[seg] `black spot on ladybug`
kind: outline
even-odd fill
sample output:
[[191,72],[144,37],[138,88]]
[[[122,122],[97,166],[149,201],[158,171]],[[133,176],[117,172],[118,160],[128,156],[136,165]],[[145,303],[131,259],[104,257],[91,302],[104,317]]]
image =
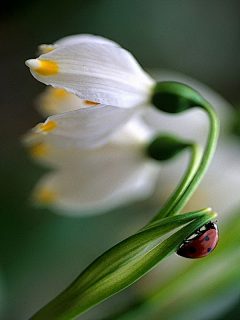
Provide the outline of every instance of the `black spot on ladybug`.
[[196,248],[192,247],[189,248],[189,253],[193,254],[196,253]]
[[209,241],[210,239],[209,235],[208,237],[207,235],[205,238],[205,241]]
[[211,248],[209,248],[208,247],[207,252],[209,252],[213,249]]

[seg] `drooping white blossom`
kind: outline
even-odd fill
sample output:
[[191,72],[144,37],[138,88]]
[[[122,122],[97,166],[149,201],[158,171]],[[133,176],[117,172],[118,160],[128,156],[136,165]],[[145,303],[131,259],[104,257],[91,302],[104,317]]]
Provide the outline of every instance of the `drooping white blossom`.
[[146,153],[146,143],[151,139],[152,133],[137,118],[130,121],[127,125],[102,146],[94,149],[84,149],[66,145],[63,148],[51,143],[42,136],[31,134],[25,137],[25,142],[28,146],[31,154],[35,160],[54,169],[45,175],[39,182],[34,191],[33,200],[52,208],[56,211],[74,215],[82,215],[92,213],[101,213],[106,212],[118,206],[126,205],[128,203],[144,199],[150,196],[155,188],[160,170],[160,166],[158,162],[148,157]]
[[[51,46],[44,45],[40,46],[40,52],[44,52],[39,58],[25,61],[34,77],[38,80],[61,90],[72,93],[67,99],[63,97],[60,104],[57,95],[61,91],[48,91],[40,100],[37,107],[43,114],[51,116],[44,123],[37,126],[34,131],[50,136],[56,142],[60,143],[62,141],[75,144],[78,139],[78,146],[86,148],[87,144],[90,148],[102,144],[132,118],[148,105],[151,95],[151,90],[155,82],[139,65],[132,55],[112,41],[101,37],[85,35],[64,38]],[[74,95],[79,97],[78,104]]]

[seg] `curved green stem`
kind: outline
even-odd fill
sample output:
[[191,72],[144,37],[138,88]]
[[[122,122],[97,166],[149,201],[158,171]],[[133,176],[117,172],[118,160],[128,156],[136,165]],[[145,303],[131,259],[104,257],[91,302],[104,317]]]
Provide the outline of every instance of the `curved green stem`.
[[184,176],[178,187],[175,190],[165,203],[157,215],[153,218],[151,222],[155,221],[161,218],[168,216],[168,215],[183,195],[185,191],[189,185],[197,170],[199,164],[200,158],[200,150],[199,145],[194,143],[190,145],[191,149],[191,156],[190,163]]
[[211,105],[206,101],[202,107],[207,113],[209,117],[210,123],[210,128],[207,143],[203,155],[202,159],[196,173],[191,181],[180,199],[177,204],[174,208],[168,215],[169,216],[175,215],[179,213],[188,201],[200,183],[205,173],[209,166],[215,152],[219,135],[219,127],[220,129],[218,117],[215,111]]
[[152,221],[154,221],[164,217],[169,216],[175,215],[179,213],[188,201],[198,186],[204,175],[209,166],[215,151],[218,139],[219,133],[219,121],[215,111],[210,104],[206,101],[202,99],[202,104],[200,107],[204,109],[207,113],[209,117],[210,121],[210,126],[208,138],[206,146],[203,153],[202,160],[198,166],[199,154],[198,149],[196,145],[193,145],[192,150],[192,156],[191,160],[190,165],[182,181],[179,186]]

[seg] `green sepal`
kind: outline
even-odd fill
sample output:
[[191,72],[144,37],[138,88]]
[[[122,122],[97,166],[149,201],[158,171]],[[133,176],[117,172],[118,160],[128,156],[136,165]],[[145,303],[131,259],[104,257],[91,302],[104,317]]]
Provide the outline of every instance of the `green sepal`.
[[[121,242],[107,251],[93,262],[68,288],[31,318],[31,320],[66,320],[73,319],[90,308],[113,295],[129,286],[149,271],[161,261],[177,250],[183,240],[201,226],[216,216],[216,213],[208,214],[209,208],[204,210],[172,217],[168,217],[154,222],[150,224],[132,236]],[[178,231],[164,240],[161,238],[170,232],[187,223],[189,223]]]
[[190,143],[184,142],[180,140],[176,137],[172,135],[163,135],[157,137],[148,145],[147,150],[147,154],[152,158],[159,161],[165,161],[170,159],[174,157],[186,148],[190,146],[192,144]]
[[157,82],[153,89],[153,93],[151,99],[152,104],[157,108],[162,111],[169,113],[178,113],[189,109],[195,107],[200,107],[204,105],[205,101],[201,95],[196,91],[190,87],[184,84],[176,82]]

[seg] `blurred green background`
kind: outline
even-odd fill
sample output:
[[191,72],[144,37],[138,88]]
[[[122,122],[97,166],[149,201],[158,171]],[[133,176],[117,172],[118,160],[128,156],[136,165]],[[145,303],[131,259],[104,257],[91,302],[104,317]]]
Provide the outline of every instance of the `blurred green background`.
[[[64,36],[81,33],[91,33],[112,39],[133,53],[144,68],[160,68],[178,71],[198,79],[222,94],[233,106],[238,106],[240,101],[240,66],[239,62],[240,50],[240,2],[236,0],[225,1],[175,0],[166,1],[160,0],[105,0],[31,1],[24,0],[7,2],[1,8],[0,14],[1,66],[0,124],[1,134],[0,160],[1,168],[0,184],[1,189],[0,196],[1,219],[0,232],[0,319],[9,320],[23,320],[29,317],[62,290],[96,257],[111,246],[132,233],[148,221],[156,209],[145,203],[134,205],[100,216],[88,218],[67,218],[43,209],[31,207],[28,202],[29,193],[37,180],[45,171],[31,162],[20,145],[19,139],[27,130],[43,120],[34,108],[34,98],[45,87],[33,79],[24,64],[25,59],[34,58],[38,44],[51,43]],[[137,287],[133,286],[87,313],[80,319],[99,319],[99,313],[124,305]],[[238,307],[230,305],[222,319],[235,319],[240,312]]]

